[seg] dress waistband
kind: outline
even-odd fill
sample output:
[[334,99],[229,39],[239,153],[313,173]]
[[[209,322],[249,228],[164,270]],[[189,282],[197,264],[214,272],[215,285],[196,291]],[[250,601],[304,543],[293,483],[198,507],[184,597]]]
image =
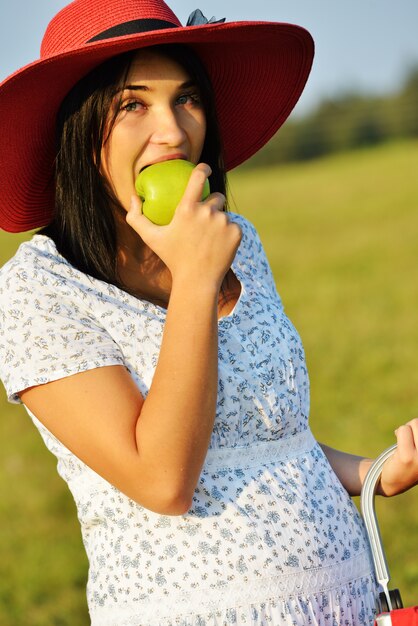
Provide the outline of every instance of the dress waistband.
[[215,448],[209,448],[202,471],[208,470],[212,471],[215,469],[243,469],[286,460],[296,457],[311,450],[317,442],[316,441],[310,429],[309,428],[301,432],[275,440],[258,442],[245,446]]

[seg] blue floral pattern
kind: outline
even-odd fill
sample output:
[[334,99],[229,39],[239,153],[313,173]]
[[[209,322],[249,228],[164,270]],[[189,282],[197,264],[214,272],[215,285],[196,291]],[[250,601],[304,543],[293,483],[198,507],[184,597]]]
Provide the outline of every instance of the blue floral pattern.
[[[338,626],[373,625],[376,590],[364,527],[355,507],[338,480],[309,429],[309,384],[303,348],[298,334],[284,312],[266,256],[254,227],[242,216],[231,214],[244,233],[232,268],[241,284],[241,294],[231,314],[219,320],[219,376],[217,413],[210,446],[189,513],[171,518],[148,511],[124,495],[72,454],[28,411],[50,451],[58,458],[58,470],[74,496],[90,566],[87,593],[92,626],[208,626],[235,625]],[[0,373],[11,402],[19,402],[18,391],[101,365],[124,364],[146,397],[158,359],[166,313],[163,308],[134,298],[120,289],[82,274],[62,258],[49,238],[35,234],[0,271]]]

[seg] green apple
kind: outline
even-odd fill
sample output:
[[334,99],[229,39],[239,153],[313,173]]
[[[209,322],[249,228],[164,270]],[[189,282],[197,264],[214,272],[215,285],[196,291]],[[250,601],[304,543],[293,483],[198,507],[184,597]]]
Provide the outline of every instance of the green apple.
[[[143,200],[143,214],[154,223],[160,225],[166,225],[171,221],[175,211],[183,196],[191,174],[196,165],[185,160],[177,159],[161,162],[151,165],[142,170],[135,181],[135,188],[138,195]],[[210,189],[208,180],[206,180],[203,191],[202,201],[210,194]]]

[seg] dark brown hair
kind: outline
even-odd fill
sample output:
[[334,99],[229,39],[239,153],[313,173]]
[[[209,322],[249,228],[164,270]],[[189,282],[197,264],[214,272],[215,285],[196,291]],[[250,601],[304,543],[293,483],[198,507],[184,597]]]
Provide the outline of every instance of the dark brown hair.
[[[129,70],[136,50],[112,58],[98,67],[76,84],[62,103],[57,120],[56,195],[54,219],[41,233],[53,239],[59,252],[76,268],[94,277],[124,288],[118,276],[115,211],[122,208],[99,171],[101,151],[116,120],[117,109],[109,127],[107,121],[115,96],[125,86]],[[177,62],[184,68],[199,89],[206,117],[207,130],[201,160],[211,165],[212,173],[210,180],[211,191],[226,193],[226,176],[223,162],[221,140],[215,107],[213,90],[204,66],[195,52],[185,45],[162,45],[151,48]]]

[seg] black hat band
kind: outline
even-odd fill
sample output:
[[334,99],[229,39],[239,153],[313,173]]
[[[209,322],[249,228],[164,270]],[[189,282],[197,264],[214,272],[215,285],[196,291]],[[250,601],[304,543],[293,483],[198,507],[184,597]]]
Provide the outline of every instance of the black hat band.
[[132,20],[112,27],[100,33],[86,42],[88,43],[118,37],[141,33],[172,28],[178,28],[178,25],[162,20],[148,18],[150,19],[142,19]]

